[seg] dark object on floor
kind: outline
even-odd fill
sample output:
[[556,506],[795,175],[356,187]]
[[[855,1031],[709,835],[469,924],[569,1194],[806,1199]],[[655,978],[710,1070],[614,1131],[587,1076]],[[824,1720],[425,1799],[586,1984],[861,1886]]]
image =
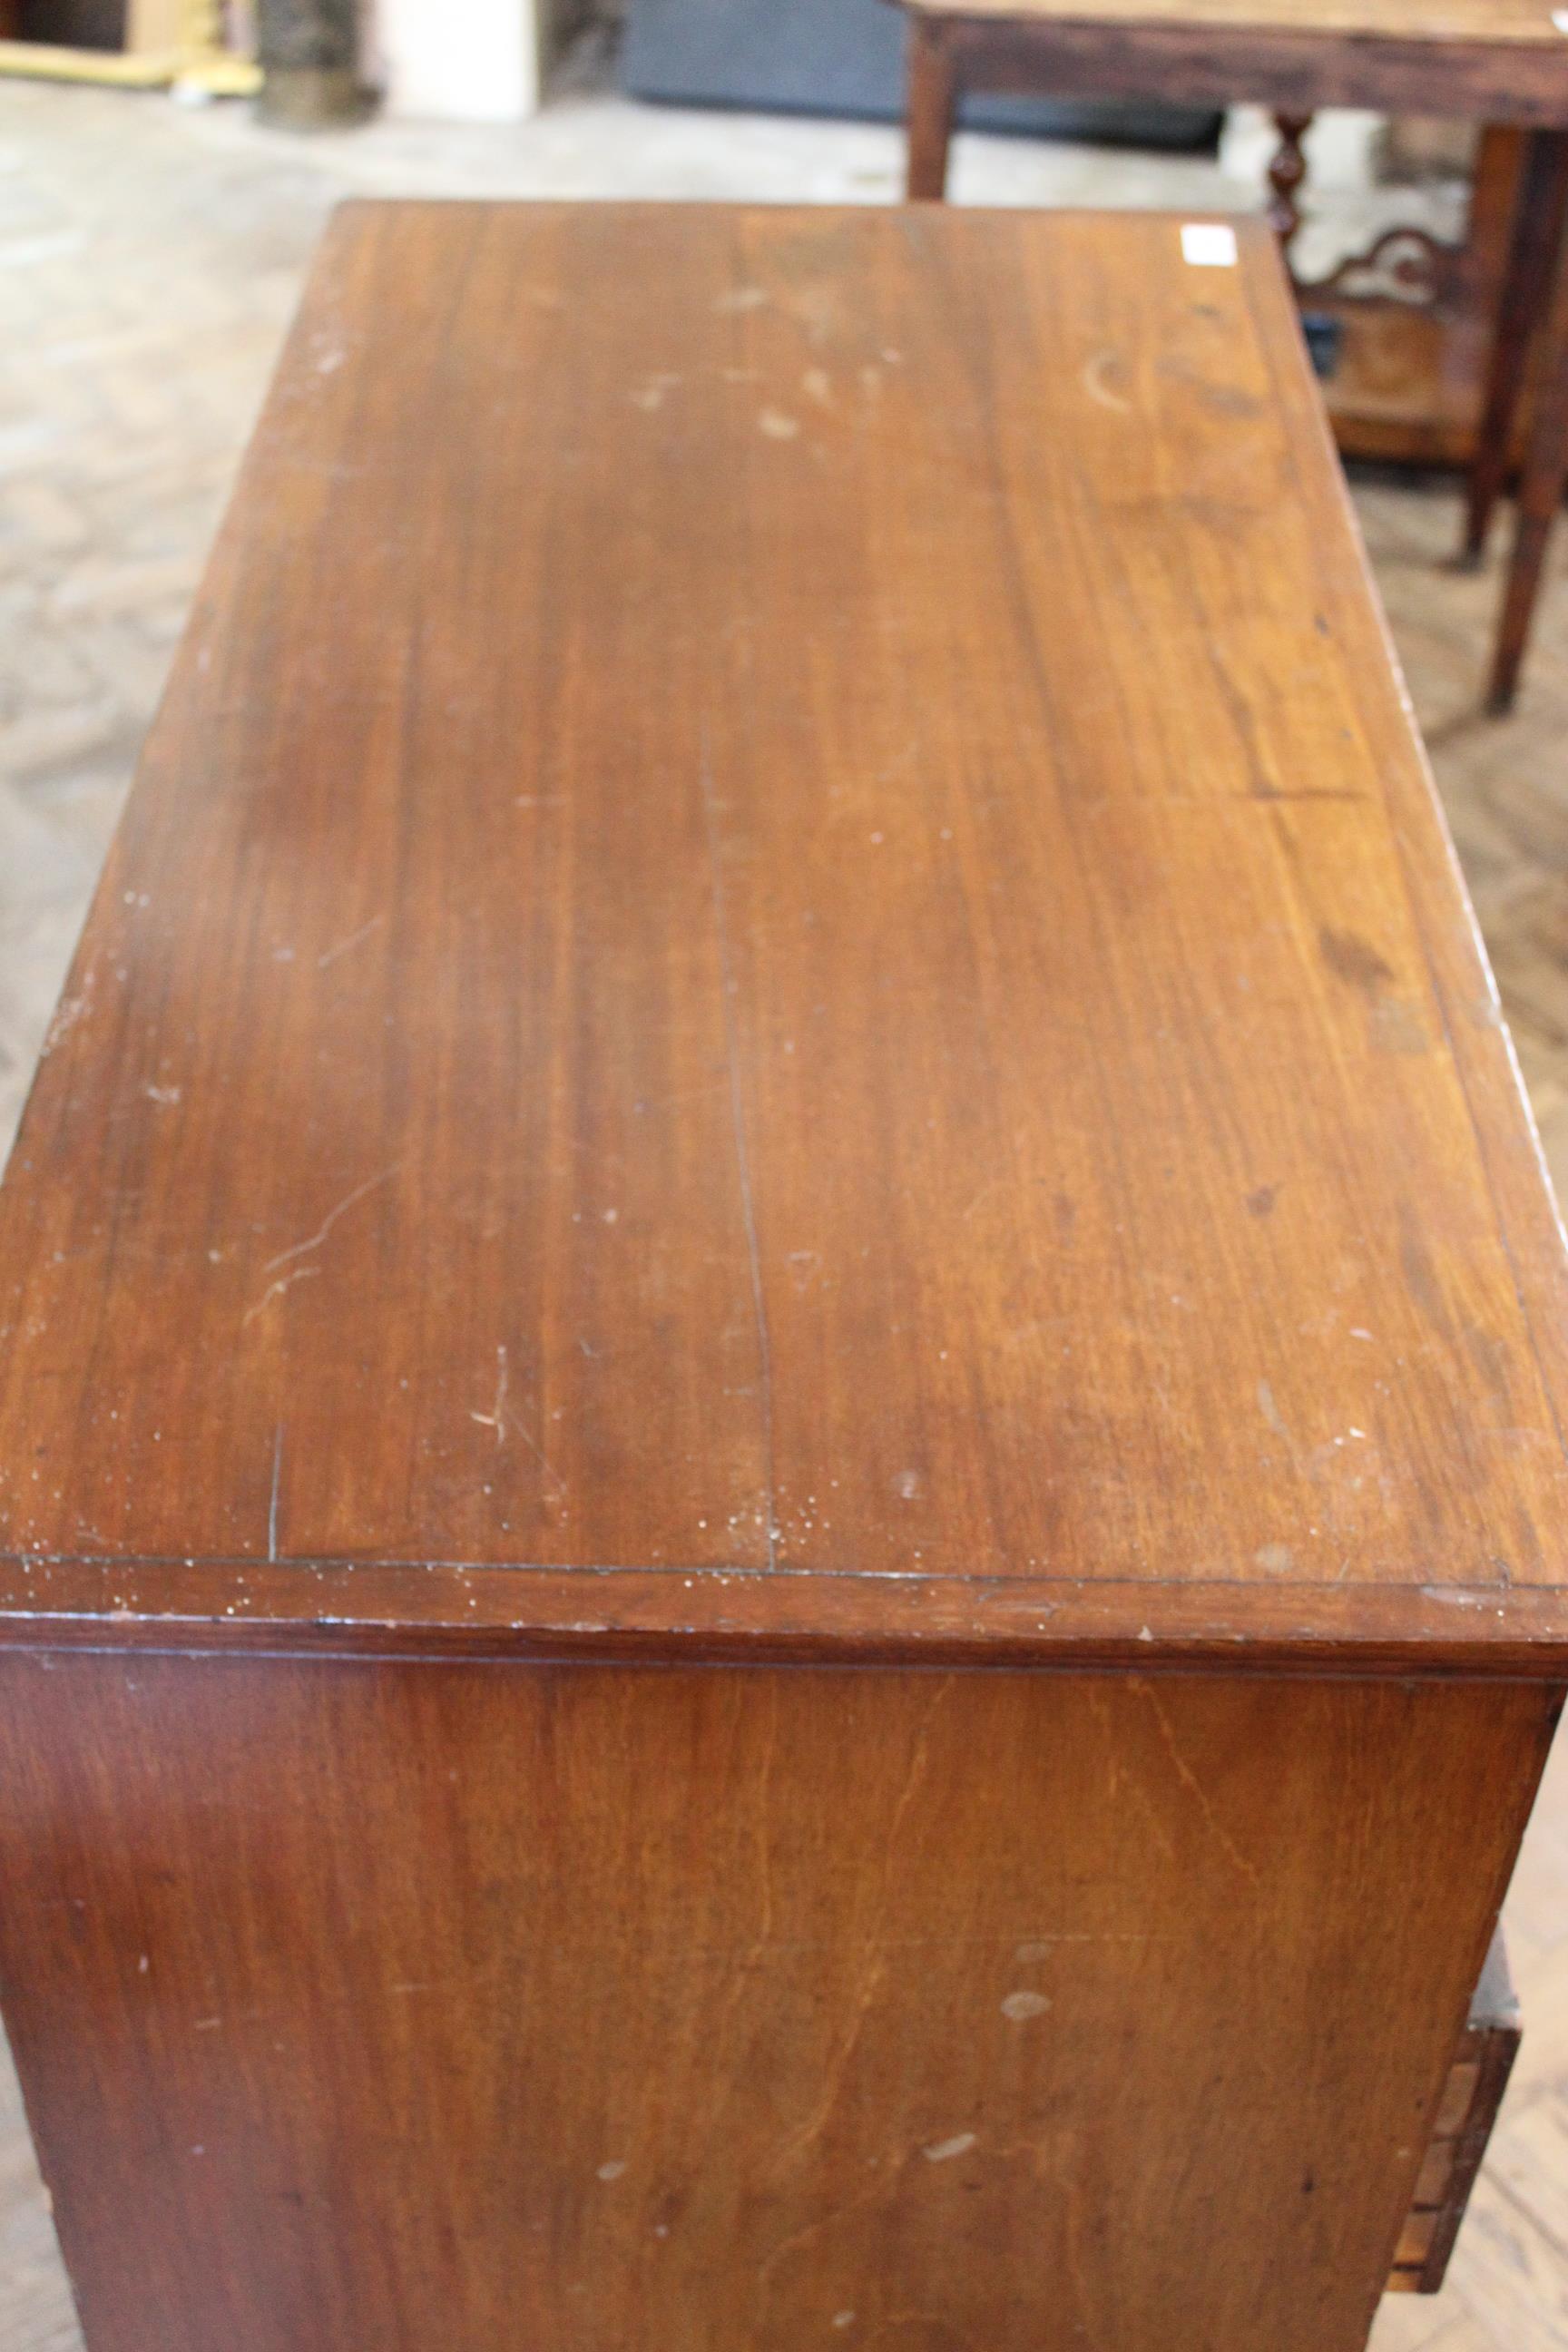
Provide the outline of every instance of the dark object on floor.
[[[622,73],[627,92],[643,100],[876,120],[898,120],[902,110],[904,35],[897,15],[878,0],[629,0]],[[1215,145],[1223,116],[1215,110],[989,96],[966,100],[961,119],[965,127],[1195,151]]]

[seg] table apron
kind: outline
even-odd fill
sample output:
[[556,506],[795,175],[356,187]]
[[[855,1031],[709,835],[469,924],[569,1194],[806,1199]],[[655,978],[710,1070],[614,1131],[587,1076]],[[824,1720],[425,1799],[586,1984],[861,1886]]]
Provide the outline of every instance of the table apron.
[[1568,127],[1568,49],[1499,43],[1437,49],[1429,43],[1359,37],[1248,32],[1242,37],[1205,30],[1067,22],[1046,25],[1005,18],[962,18],[920,12],[915,22],[947,52],[959,84],[968,88],[1110,100],[1160,100],[1177,104],[1224,105],[1245,101],[1304,112],[1338,105],[1538,127]]

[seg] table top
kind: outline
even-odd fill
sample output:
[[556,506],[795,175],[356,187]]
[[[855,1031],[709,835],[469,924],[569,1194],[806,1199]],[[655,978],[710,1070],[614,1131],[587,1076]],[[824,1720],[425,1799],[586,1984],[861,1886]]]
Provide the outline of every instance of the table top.
[[1567,1664],[1564,1254],[1512,1064],[1268,236],[1149,216],[396,203],[336,215],[223,530],[57,1018],[0,1201],[0,1638],[678,1647],[691,1654],[1430,1663],[1561,1674]]
[[1370,44],[1381,41],[1489,46],[1519,42],[1568,49],[1563,12],[1544,0],[1375,0],[1373,6],[1359,0],[901,0],[915,13],[1201,31],[1289,36],[1350,36]]

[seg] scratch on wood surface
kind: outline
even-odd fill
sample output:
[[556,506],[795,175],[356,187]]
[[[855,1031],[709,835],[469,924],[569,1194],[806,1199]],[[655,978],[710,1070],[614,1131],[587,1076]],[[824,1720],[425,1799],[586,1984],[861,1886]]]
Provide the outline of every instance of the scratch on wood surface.
[[283,1424],[279,1421],[276,1430],[268,1511],[268,1562],[276,1563],[278,1557],[278,1529],[284,1437]]
[[709,856],[720,965],[732,1126],[742,1217],[748,1255],[760,1375],[764,1464],[767,1562],[771,1570],[776,1565],[775,1481],[772,1356],[744,1124],[733,1002],[737,985],[732,966],[708,731],[705,722],[701,733],[700,780]]
[[1270,1385],[1265,1379],[1257,1383],[1257,1396],[1259,1408],[1266,1422],[1274,1433],[1289,1443],[1291,1436],[1290,1429],[1279,1411]]
[[242,1318],[241,1328],[246,1328],[277,1297],[283,1294],[295,1283],[320,1275],[321,1267],[306,1265],[276,1278],[246,1312]]
[[1103,2340],[1095,2319],[1088,2267],[1083,2260],[1083,2200],[1081,2184],[1069,2173],[1070,2152],[1064,2147],[1057,2170],[1058,2185],[1063,2198],[1065,2252],[1079,2320],[1078,2334],[1092,2347],[1099,2347]]
[[[1114,1804],[1124,1784],[1119,1725],[1113,1720],[1105,1694],[1091,1686],[1087,1693],[1089,1705],[1104,1738],[1108,1772],[1108,1796]],[[1136,1774],[1125,1775],[1125,1784],[1134,1804],[1142,1813],[1150,1832],[1168,1861],[1174,1862],[1174,1847],[1158,1808]]]
[[1132,1688],[1151,1706],[1163,1742],[1182,1784],[1194,1799],[1213,1837],[1234,1868],[1256,1885],[1259,1884],[1258,1869],[1252,1861],[1240,1850],[1215,1812],[1207,1793],[1181,1751],[1163,1706],[1153,1687],[1143,1677],[1133,1677]]
[[[870,1945],[868,1967],[858,1990],[853,2016],[826,2070],[819,2095],[805,2119],[786,2137],[774,2161],[773,2171],[782,2170],[818,2139],[836,2104],[873,2003],[886,1978],[895,1946],[879,1937]],[[954,1678],[948,1675],[942,1679],[921,1718],[907,1772],[892,1811],[884,1839],[881,1897],[877,1916],[885,1918],[890,1906],[892,1877],[902,1826],[928,1769],[931,1730],[936,1714],[951,1697]]]
[[497,1385],[490,1412],[471,1412],[470,1418],[477,1423],[493,1430],[498,1449],[504,1445],[507,1432],[506,1407],[509,1376],[507,1351],[504,1344],[497,1347]]
[[[752,2000],[757,1977],[769,1953],[807,1948],[800,1944],[775,1945],[771,1843],[772,1779],[779,1733],[779,1692],[776,1684],[772,1688],[767,1724],[758,1764],[754,1794],[751,1800],[758,1890],[757,1931],[731,1970],[730,1986],[722,2004],[713,2017],[708,2038],[715,2061],[711,2070],[712,2095],[696,2137],[702,2138],[721,2129],[724,2107],[731,2094],[733,2068],[728,2054],[728,2038],[733,2023]],[[738,1733],[752,1702],[737,1687],[733,1703],[732,1729]]]
[[268,1274],[322,1245],[338,1222],[359,1202],[395,1175],[401,1165],[400,1161],[368,1179],[352,1192],[329,1213],[316,1231],[306,1239],[281,1252],[265,1264],[262,1272]]
[[771,1938],[773,1926],[773,1895],[771,1850],[772,1779],[778,1740],[780,1692],[776,1681],[772,1686],[767,1727],[758,1768],[756,1790],[752,1802],[755,1826],[754,1845],[759,1887],[759,1922],[752,1957],[759,1961]]
[[317,970],[323,971],[361,944],[385,920],[384,914],[377,914],[347,937],[321,953],[317,960]]
[[568,1490],[565,1482],[552,1464],[521,1416],[514,1414],[510,1423],[554,1488],[556,1501],[563,1499]]
[[825,2230],[840,2225],[867,2210],[886,2201],[887,2185],[878,2179],[858,2196],[838,2205],[787,2234],[773,2246],[759,2263],[756,2277],[756,2310],[755,2335],[759,2339],[766,2326],[775,2271],[784,2260],[820,2236]]

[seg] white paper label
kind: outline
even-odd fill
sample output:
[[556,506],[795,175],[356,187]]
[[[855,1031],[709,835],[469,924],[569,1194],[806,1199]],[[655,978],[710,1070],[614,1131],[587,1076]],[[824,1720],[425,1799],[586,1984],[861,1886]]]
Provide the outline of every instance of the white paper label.
[[1198,267],[1235,267],[1238,257],[1234,228],[1223,223],[1188,223],[1181,227],[1181,240],[1184,257],[1189,265]]

